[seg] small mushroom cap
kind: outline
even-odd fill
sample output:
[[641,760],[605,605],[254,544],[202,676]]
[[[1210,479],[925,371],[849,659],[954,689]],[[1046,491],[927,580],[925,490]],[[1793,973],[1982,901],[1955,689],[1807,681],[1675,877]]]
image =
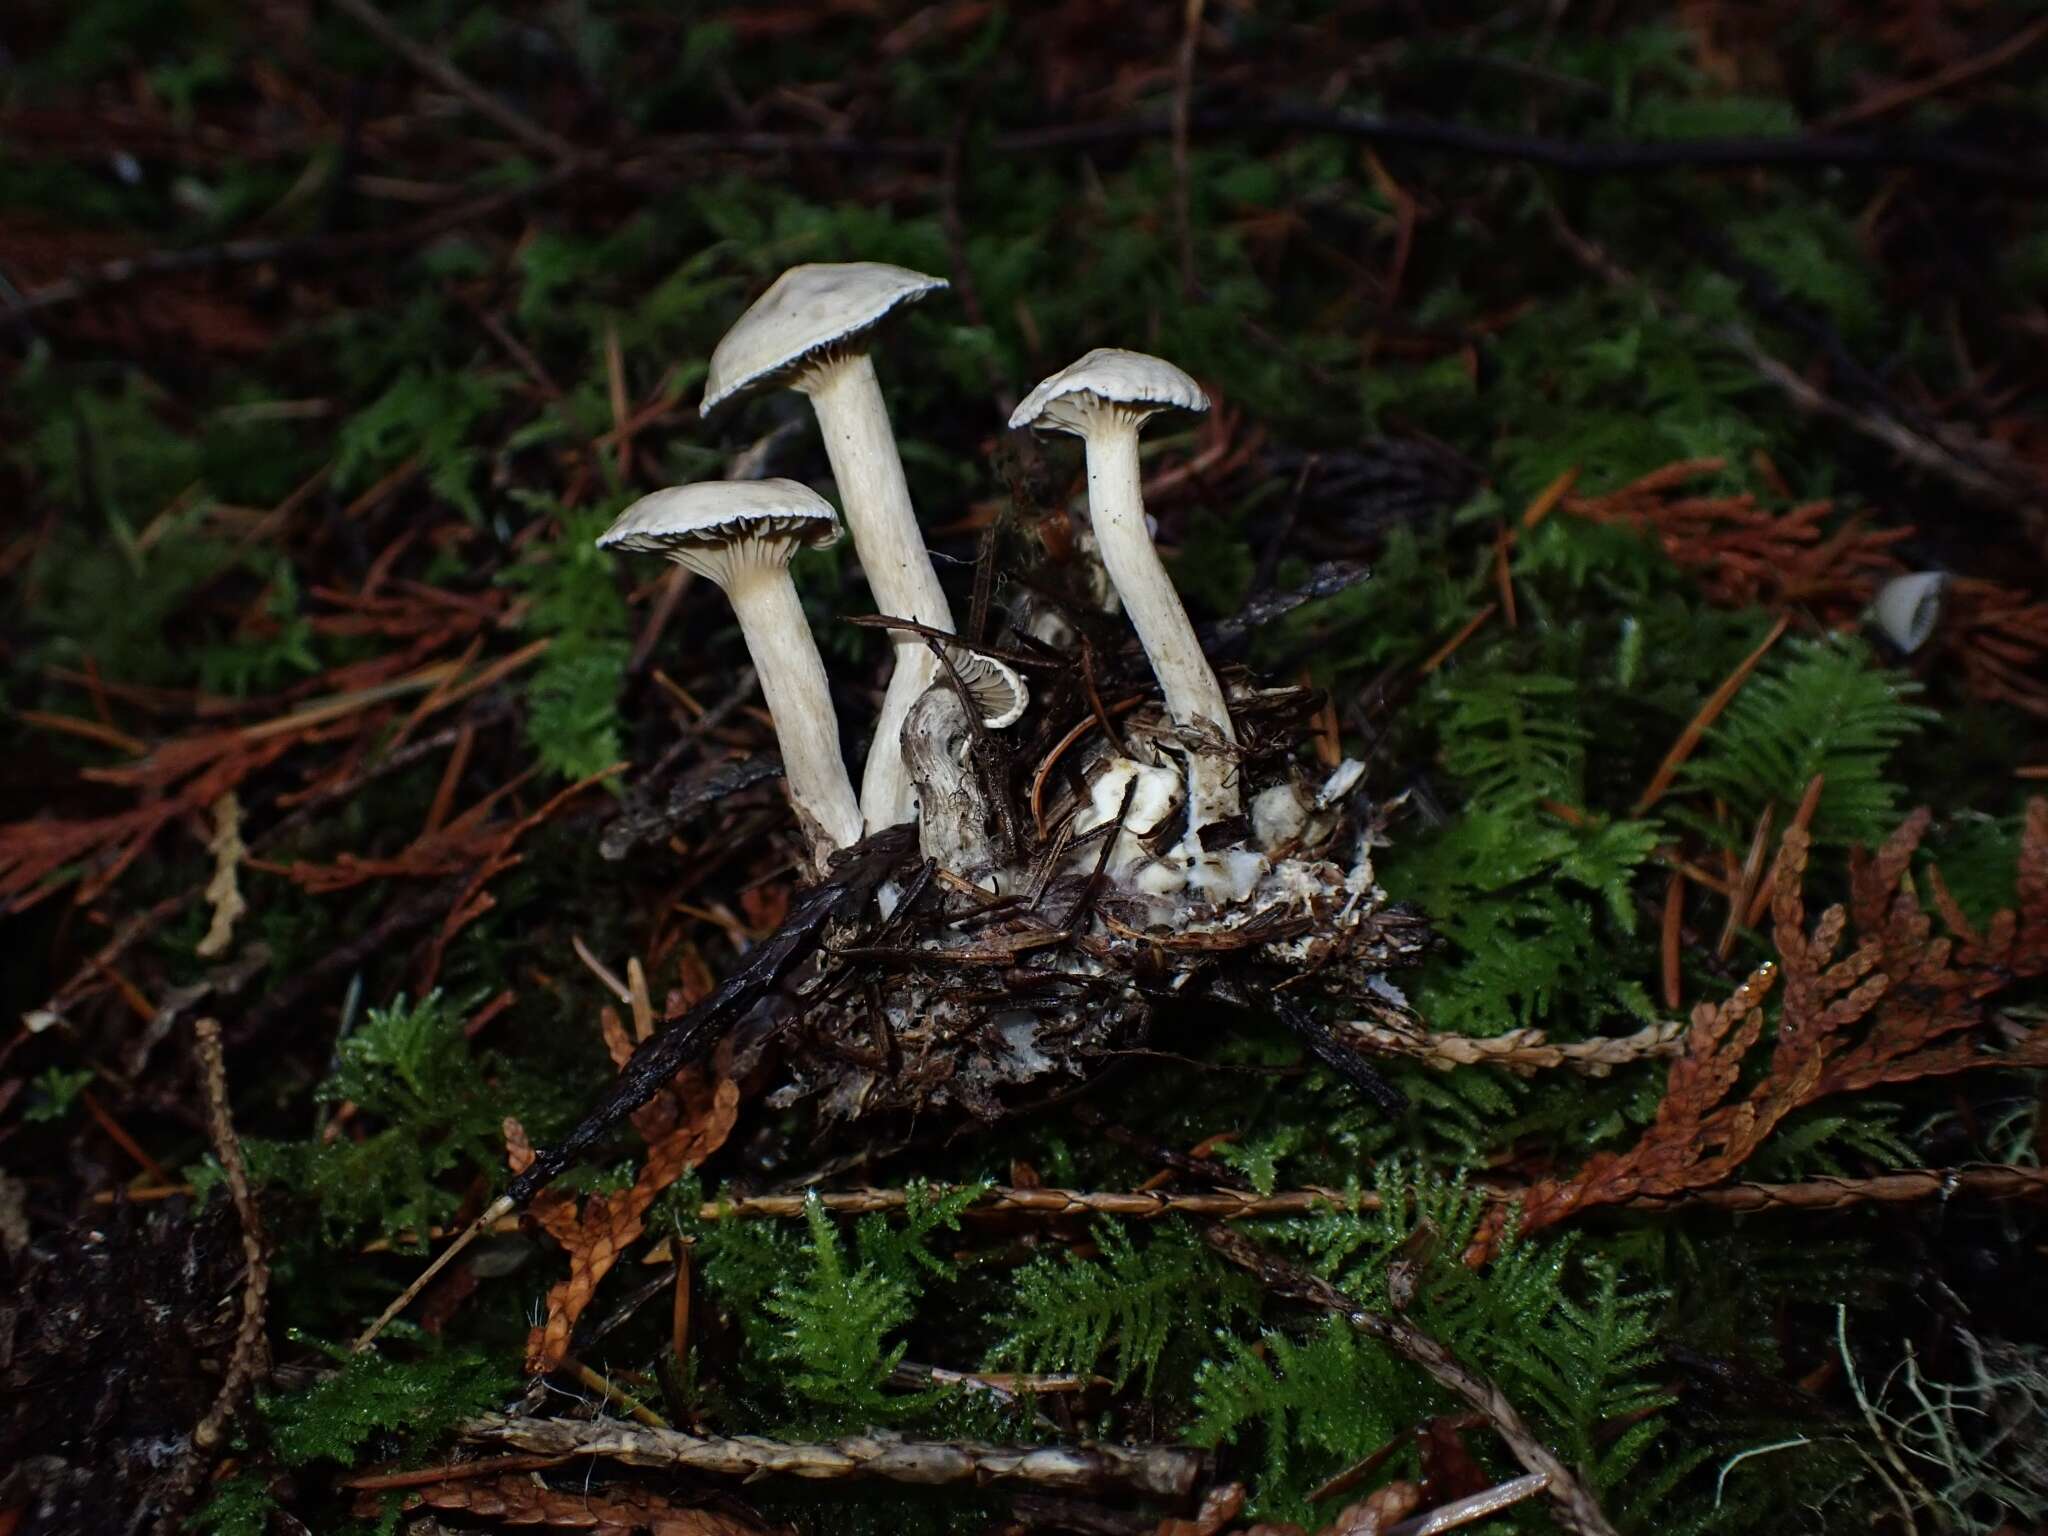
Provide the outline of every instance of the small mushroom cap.
[[711,354],[700,412],[707,415],[720,403],[751,387],[794,368],[816,354],[858,338],[897,307],[950,285],[944,280],[883,262],[808,263],[786,270],[734,323]]
[[1080,433],[1086,429],[1086,419],[1100,402],[1130,409],[1140,421],[1160,410],[1174,408],[1205,413],[1210,401],[1195,380],[1182,369],[1156,356],[1118,348],[1098,348],[1040,382],[1019,405],[1008,422],[1011,429],[1032,427]]
[[664,555],[722,585],[750,565],[786,565],[801,547],[827,547],[839,539],[841,526],[832,505],[807,486],[787,478],[744,481],[707,481],[651,493],[632,504],[596,542],[598,547]]
[[1920,649],[1932,635],[1941,617],[1948,578],[1944,572],[1930,571],[1896,576],[1884,583],[1875,594],[1871,612],[1876,626],[1901,653],[1910,655]]
[[1029,690],[1020,674],[1006,664],[991,657],[959,647],[948,646],[948,658],[981,716],[984,729],[1004,729],[1021,718],[1030,700]]

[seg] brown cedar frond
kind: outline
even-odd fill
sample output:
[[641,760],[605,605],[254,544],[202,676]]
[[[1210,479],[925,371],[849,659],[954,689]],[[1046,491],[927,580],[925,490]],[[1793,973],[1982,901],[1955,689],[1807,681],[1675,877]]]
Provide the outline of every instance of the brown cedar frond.
[[[570,1255],[570,1276],[549,1289],[546,1321],[531,1331],[526,1368],[535,1374],[554,1369],[564,1359],[576,1321],[588,1305],[598,1284],[644,1230],[646,1212],[665,1189],[723,1145],[736,1120],[739,1100],[737,1085],[723,1076],[713,1083],[702,1068],[693,1067],[678,1076],[668,1089],[633,1114],[633,1124],[650,1145],[647,1158],[629,1189],[590,1197],[579,1206],[571,1194],[550,1190],[536,1197],[529,1209],[536,1222]],[[516,1176],[534,1161],[533,1148],[518,1120],[508,1117],[504,1123],[508,1164]],[[600,1017],[614,1065],[622,1065],[633,1049],[616,1013],[607,1007]]]
[[[1716,1185],[1733,1176],[1787,1115],[1825,1097],[1972,1068],[2048,1064],[2048,1031],[2035,1030],[2000,1053],[1985,1050],[1982,1001],[2015,980],[2048,972],[2048,799],[2028,806],[2020,859],[2018,911],[1999,913],[1980,935],[1964,923],[1936,877],[1937,905],[1957,932],[1937,936],[1909,878],[1910,865],[1932,819],[1926,808],[1915,811],[1872,855],[1855,857],[1849,905],[1828,908],[1809,928],[1802,887],[1811,841],[1803,828],[1788,829],[1778,862],[1773,900],[1774,940],[1780,959],[1760,967],[1726,1001],[1696,1007],[1657,1114],[1638,1142],[1624,1153],[1599,1153],[1571,1177],[1539,1181],[1525,1195],[1522,1222],[1525,1231],[1554,1224],[1582,1207],[1669,1198]],[[1764,1028],[1766,996],[1782,978],[1780,1015],[1765,1074],[1739,1095],[1739,1081]],[[1496,1215],[1470,1256],[1482,1260],[1505,1222]],[[1842,955],[1853,922],[1855,945]]]

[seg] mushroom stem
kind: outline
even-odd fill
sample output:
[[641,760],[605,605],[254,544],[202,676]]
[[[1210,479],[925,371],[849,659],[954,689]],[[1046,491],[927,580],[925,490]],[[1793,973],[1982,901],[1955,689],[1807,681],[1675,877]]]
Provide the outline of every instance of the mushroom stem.
[[828,678],[787,568],[777,565],[750,572],[728,585],[728,596],[738,620],[777,732],[787,787],[819,867],[830,853],[860,840],[863,823],[840,752]]
[[[1224,693],[1160,559],[1145,524],[1138,447],[1140,421],[1112,404],[1095,409],[1089,431],[1084,434],[1090,513],[1100,554],[1162,689],[1169,712],[1182,725],[1213,728],[1227,744],[1236,740]],[[1232,757],[1218,750],[1190,749],[1188,784],[1190,834],[1241,814],[1241,803]]]
[[[841,495],[845,517],[875,601],[886,614],[952,633],[954,620],[919,529],[881,389],[869,353],[860,348],[823,358],[806,369],[794,386],[810,398]],[[922,638],[908,633],[894,638],[895,666],[883,700],[863,774],[859,806],[868,832],[910,821],[917,815],[916,791],[903,752],[900,733],[912,707],[938,676],[938,664]]]

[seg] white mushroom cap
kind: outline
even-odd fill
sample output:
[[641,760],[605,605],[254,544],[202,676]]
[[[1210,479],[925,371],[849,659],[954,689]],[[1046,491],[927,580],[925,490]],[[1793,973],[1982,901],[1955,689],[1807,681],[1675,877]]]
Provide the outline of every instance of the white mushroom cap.
[[989,656],[960,647],[947,646],[947,657],[980,714],[985,729],[1004,729],[1021,718],[1030,700],[1029,690],[1022,677],[1008,665]]
[[1944,572],[1928,571],[1896,576],[1885,582],[1875,594],[1871,615],[1878,629],[1901,653],[1909,655],[1919,650],[1933,634],[1942,612],[1948,578]]
[[708,366],[700,412],[708,415],[717,405],[741,392],[799,366],[817,354],[856,340],[899,306],[949,286],[946,280],[885,263],[809,263],[786,270],[739,318],[714,349]]
[[786,565],[801,547],[830,547],[841,535],[839,520],[830,503],[803,484],[786,478],[745,481],[707,481],[654,492],[633,503],[597,541],[598,547],[664,555],[724,587],[750,565]]
[[1124,407],[1140,420],[1169,407],[1204,413],[1209,409],[1209,399],[1194,379],[1179,367],[1152,355],[1116,348],[1097,348],[1039,383],[1018,406],[1008,422],[1011,429],[1029,427],[1078,433],[1085,430],[1085,417],[1103,402]]

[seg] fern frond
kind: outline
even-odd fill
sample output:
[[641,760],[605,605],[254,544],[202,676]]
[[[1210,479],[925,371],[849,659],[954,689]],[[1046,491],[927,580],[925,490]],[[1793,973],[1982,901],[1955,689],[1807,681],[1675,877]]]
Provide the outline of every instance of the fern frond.
[[1743,688],[1682,774],[1683,783],[1719,796],[1738,812],[1738,825],[1748,826],[1768,803],[1784,812],[1797,803],[1815,774],[1826,781],[1812,829],[1816,843],[1875,845],[1900,822],[1901,791],[1885,774],[1891,755],[1936,717],[1911,701],[1921,688],[1908,678],[1875,665],[1865,645],[1853,639],[1833,638],[1795,643]]
[[1112,1378],[1118,1388],[1137,1377],[1149,1394],[1162,1357],[1176,1335],[1184,1338],[1254,1306],[1254,1295],[1239,1276],[1223,1270],[1187,1229],[1177,1226],[1157,1230],[1141,1246],[1124,1228],[1105,1221],[1095,1228],[1100,1257],[1091,1261],[1072,1256],[1039,1259],[1017,1275],[1009,1310],[998,1320],[999,1338],[988,1359],[992,1366],[1066,1372],[1088,1372],[1113,1348]]

